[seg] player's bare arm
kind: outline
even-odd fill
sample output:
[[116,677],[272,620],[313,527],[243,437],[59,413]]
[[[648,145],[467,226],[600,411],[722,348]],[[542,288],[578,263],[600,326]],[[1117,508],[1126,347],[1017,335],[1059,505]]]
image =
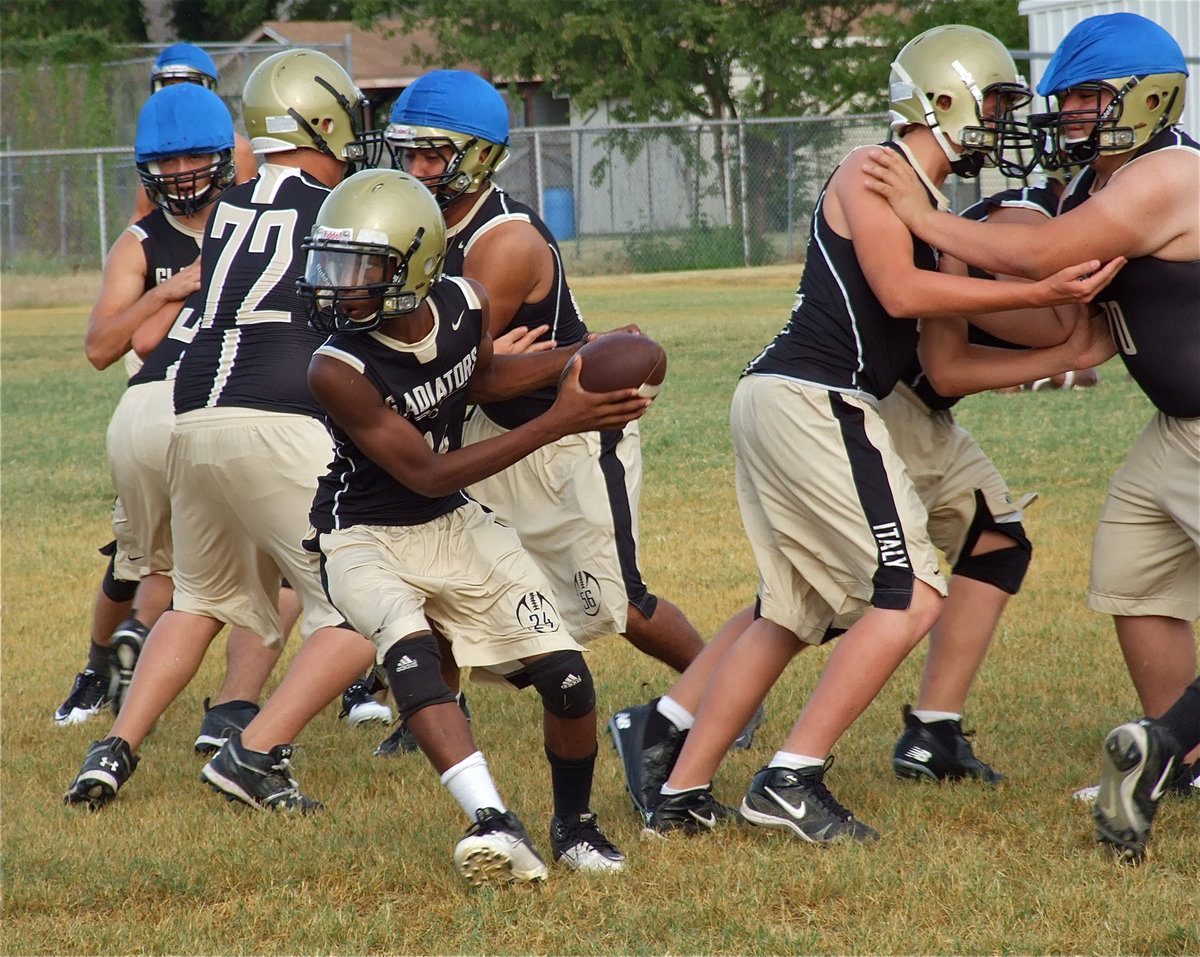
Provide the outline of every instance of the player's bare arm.
[[494,337],[505,331],[523,303],[540,301],[548,294],[553,276],[553,262],[551,250],[542,236],[529,222],[511,221],[491,229],[476,240],[464,262],[463,275],[481,283],[487,291],[491,304],[490,330]]
[[1081,311],[1062,342],[1038,348],[1016,350],[970,343],[967,336],[967,322],[962,319],[938,319],[922,321],[918,346],[921,365],[932,386],[939,394],[959,396],[1016,385],[1074,370],[1096,366],[1115,355],[1116,350],[1104,319]]
[[450,494],[503,470],[537,448],[575,432],[620,428],[643,413],[650,403],[631,389],[608,393],[587,393],[579,386],[577,365],[567,375],[555,404],[544,415],[508,432],[444,454],[435,453],[412,423],[388,407],[379,392],[365,377],[339,359],[317,354],[310,363],[308,376],[309,388],[334,421],[345,430],[364,453],[406,487],[430,498]]
[[842,164],[832,178],[826,200],[829,223],[839,233],[839,219],[844,225],[868,284],[889,314],[898,318],[953,317],[1018,308],[1047,306],[1073,302],[1088,302],[1111,281],[1123,260],[1101,268],[1099,261],[1088,261],[1061,270],[1046,279],[1031,283],[1000,283],[921,270],[913,264],[911,233],[878,193],[868,188],[857,170],[858,161],[853,158]]
[[1087,202],[1042,225],[977,223],[930,208],[912,169],[891,151],[871,147],[860,163],[866,187],[886,199],[911,232],[934,246],[991,272],[1036,278],[1087,259],[1108,262],[1118,257],[1131,258],[1151,255],[1177,262],[1200,257],[1195,210],[1200,207],[1200,172],[1195,156],[1181,151],[1162,151],[1137,159],[1115,173]]
[[150,290],[145,290],[147,263],[141,245],[135,234],[124,232],[114,244],[105,263],[101,292],[91,312],[85,339],[85,353],[90,363],[98,369],[104,369],[123,356],[132,346],[132,336],[139,326],[161,311],[168,329],[182,306],[183,300],[199,286],[200,273],[198,261]]
[[[1078,318],[1086,314],[1087,306],[1075,304],[1067,304],[1052,307],[1006,310],[1001,312],[976,314],[970,317],[970,324],[1010,343],[1036,348],[1042,348],[1063,343],[1071,333]],[[949,275],[968,276],[967,264],[952,256],[943,254],[939,262],[939,271]],[[1024,214],[1022,218],[1036,216],[1044,223],[1047,218],[1029,210],[1005,208],[997,211],[995,215],[1006,213]],[[999,275],[993,280],[1000,282],[1029,282],[1015,277]]]
[[[169,333],[180,313],[187,296],[182,299],[173,299],[153,313],[134,330],[131,340],[132,349],[143,361]],[[194,280],[198,289],[200,278],[200,263],[198,257],[195,262],[167,281],[174,282],[182,276],[191,274],[180,280],[181,288],[187,289]]]

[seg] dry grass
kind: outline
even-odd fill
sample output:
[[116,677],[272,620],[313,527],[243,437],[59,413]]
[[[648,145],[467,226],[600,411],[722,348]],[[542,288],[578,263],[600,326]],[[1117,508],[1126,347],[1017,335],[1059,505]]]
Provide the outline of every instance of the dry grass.
[[[328,812],[312,820],[283,819],[227,804],[197,783],[199,760],[191,753],[202,701],[220,679],[216,652],[142,748],[142,765],[115,805],[94,816],[58,803],[90,740],[105,733],[109,719],[58,729],[49,719],[83,660],[90,602],[103,567],[93,548],[105,540],[109,489],[102,448],[104,425],[123,384],[118,372],[96,374],[79,350],[87,308],[12,312],[6,288],[3,328],[3,722],[0,726],[4,954],[348,954],[1183,953],[1200,953],[1196,890],[1200,866],[1200,827],[1195,806],[1168,800],[1160,812],[1150,859],[1140,870],[1111,866],[1094,847],[1088,813],[1070,800],[1072,789],[1095,780],[1103,732],[1138,709],[1108,621],[1082,608],[1091,530],[1109,476],[1148,415],[1147,404],[1115,365],[1092,392],[972,398],[959,416],[992,453],[1015,489],[1043,493],[1028,520],[1037,551],[1027,587],[1013,603],[972,698],[978,751],[1010,776],[1002,788],[917,786],[894,779],[889,764],[902,704],[916,693],[921,656],[909,661],[840,744],[830,786],[884,837],[873,847],[812,848],[778,835],[732,829],[713,839],[641,841],[608,740],[602,739],[594,806],[630,862],[620,879],[596,880],[554,869],[545,887],[471,891],[453,873],[448,857],[465,821],[422,758],[373,759],[380,733],[344,728],[332,705],[304,732],[295,768],[305,790],[326,801]],[[635,321],[668,346],[668,387],[644,425],[646,488],[642,508],[643,563],[651,586],[683,607],[706,634],[752,597],[754,575],[734,502],[726,413],[736,374],[784,322],[796,280],[784,270],[580,280],[576,292],[593,329]],[[503,792],[543,847],[550,802],[534,697],[470,687],[476,731]],[[729,756],[715,786],[731,803],[785,734],[815,679],[826,651],[804,653],[774,689],[755,748]],[[669,687],[671,674],[612,636],[595,644],[593,656],[601,716]]]

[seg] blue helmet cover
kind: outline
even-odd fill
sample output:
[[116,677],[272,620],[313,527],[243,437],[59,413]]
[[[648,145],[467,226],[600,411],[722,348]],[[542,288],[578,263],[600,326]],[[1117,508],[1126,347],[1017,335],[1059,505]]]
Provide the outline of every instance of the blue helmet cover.
[[176,156],[215,153],[234,148],[234,132],[231,114],[220,97],[207,88],[194,84],[178,84],[165,87],[151,96],[144,105],[139,115],[135,140],[135,161],[141,163]]
[[436,70],[422,76],[404,90],[394,104],[390,117],[392,123],[435,128],[478,137],[491,143],[507,146],[509,135],[509,113],[503,98],[493,85],[475,73],[457,70]]
[[155,61],[152,74],[157,74],[172,66],[184,66],[212,77],[215,81],[219,80],[218,71],[214,60],[206,51],[192,44],[180,42],[167,47],[161,51]]
[[1038,84],[1037,91],[1041,96],[1049,96],[1083,83],[1138,75],[1172,73],[1188,74],[1185,58],[1177,41],[1160,25],[1140,15],[1122,12],[1086,18],[1072,28],[1059,45]]

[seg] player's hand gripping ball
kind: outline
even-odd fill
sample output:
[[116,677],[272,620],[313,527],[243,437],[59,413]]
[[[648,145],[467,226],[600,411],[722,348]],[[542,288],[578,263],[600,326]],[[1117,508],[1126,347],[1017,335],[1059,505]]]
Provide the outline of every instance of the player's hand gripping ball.
[[582,346],[566,365],[564,373],[575,363],[577,357],[583,360],[579,381],[583,389],[590,392],[605,392],[633,388],[644,398],[655,398],[661,390],[666,375],[667,357],[663,347],[648,336],[627,332],[613,332],[598,336]]

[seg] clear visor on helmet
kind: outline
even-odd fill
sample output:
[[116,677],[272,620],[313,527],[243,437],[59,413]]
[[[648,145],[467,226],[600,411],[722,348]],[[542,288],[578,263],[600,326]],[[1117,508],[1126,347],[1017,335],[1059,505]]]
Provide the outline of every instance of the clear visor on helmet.
[[305,298],[311,324],[322,331],[331,332],[350,329],[365,330],[376,328],[387,317],[415,309],[419,302],[415,293],[401,291],[407,267],[404,257],[390,246],[317,239],[302,246],[308,252],[304,278],[297,285]]

